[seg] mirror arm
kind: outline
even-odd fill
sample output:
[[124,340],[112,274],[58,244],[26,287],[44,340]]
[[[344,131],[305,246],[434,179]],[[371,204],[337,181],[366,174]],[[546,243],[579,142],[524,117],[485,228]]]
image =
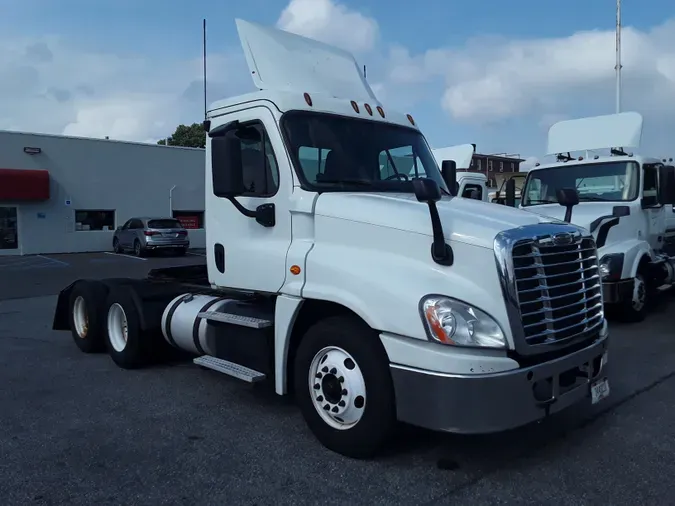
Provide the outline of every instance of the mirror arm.
[[454,255],[451,246],[446,243],[444,237],[442,225],[436,204],[435,202],[430,201],[428,204],[432,226],[433,240],[431,247],[431,255],[433,260],[440,265],[451,266],[454,261]]
[[229,196],[225,198],[230,201],[240,213],[247,217],[252,218],[256,218],[257,214],[257,211],[252,211],[246,208],[240,203],[233,196]]

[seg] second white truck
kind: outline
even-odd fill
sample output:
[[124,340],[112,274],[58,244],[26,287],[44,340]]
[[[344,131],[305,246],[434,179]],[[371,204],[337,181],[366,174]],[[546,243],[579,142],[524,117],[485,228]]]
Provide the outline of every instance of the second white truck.
[[[208,113],[205,169],[207,265],[153,270],[147,279],[78,280],[60,292],[52,327],[68,331],[83,352],[107,351],[117,365],[128,370],[161,361],[174,348],[193,354],[195,364],[250,382],[267,381],[279,395],[293,394],[310,430],[327,448],[352,457],[371,457],[388,441],[400,421],[440,431],[482,434],[521,426],[572,406],[599,402],[609,394],[607,375],[608,330],[603,311],[595,239],[582,228],[527,212],[454,196],[455,179],[452,163],[439,168],[413,117],[386,108],[377,100],[351,54],[312,40],[239,20],[238,31],[257,92],[213,103]],[[388,163],[394,174],[382,172]]]
[[[573,222],[592,233],[600,252],[600,275],[603,282],[604,302],[618,309],[617,315],[631,321],[639,321],[645,318],[653,297],[675,284],[675,246],[670,239],[675,232],[672,207],[675,202],[675,168],[659,159],[633,154],[628,149],[640,147],[643,123],[641,115],[633,112],[562,121],[552,126],[549,132],[548,153],[557,157],[555,162],[535,166],[528,172],[520,208],[545,216]],[[560,205],[559,190],[569,189],[577,192],[577,199],[566,209]],[[592,152],[598,150],[608,152],[602,155]]]

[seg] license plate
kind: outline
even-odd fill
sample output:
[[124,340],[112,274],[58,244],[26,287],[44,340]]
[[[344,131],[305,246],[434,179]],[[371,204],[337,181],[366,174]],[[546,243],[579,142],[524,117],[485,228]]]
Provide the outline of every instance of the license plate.
[[606,378],[597,381],[591,385],[591,392],[592,404],[596,404],[602,400],[609,396],[610,391],[609,384],[608,380]]

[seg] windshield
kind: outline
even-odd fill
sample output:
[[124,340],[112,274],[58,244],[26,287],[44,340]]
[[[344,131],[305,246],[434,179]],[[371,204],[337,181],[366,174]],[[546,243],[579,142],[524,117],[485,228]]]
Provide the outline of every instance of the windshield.
[[411,179],[425,177],[435,180],[443,190],[448,191],[435,160],[423,135],[415,129],[384,123],[321,113],[294,111],[285,114],[282,122],[285,138],[303,186],[316,191],[376,191],[413,192]]
[[557,203],[556,190],[564,188],[576,188],[581,202],[588,201],[632,201],[637,197],[639,184],[638,172],[639,168],[637,162],[617,161],[578,165],[567,164],[562,166],[536,170],[529,172],[523,195],[522,206]]

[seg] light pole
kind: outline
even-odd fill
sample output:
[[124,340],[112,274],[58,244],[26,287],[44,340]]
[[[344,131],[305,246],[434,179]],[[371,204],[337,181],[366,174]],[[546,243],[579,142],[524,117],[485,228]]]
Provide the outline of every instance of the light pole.
[[616,0],[616,43],[615,43],[616,59],[615,69],[616,75],[616,112],[617,114],[621,112],[621,95],[622,91],[621,80],[621,71],[622,67],[621,58],[621,0]]
[[173,207],[172,196],[173,192],[176,187],[176,185],[174,185],[170,188],[169,193],[169,209],[170,207],[169,213],[169,217],[173,217]]

